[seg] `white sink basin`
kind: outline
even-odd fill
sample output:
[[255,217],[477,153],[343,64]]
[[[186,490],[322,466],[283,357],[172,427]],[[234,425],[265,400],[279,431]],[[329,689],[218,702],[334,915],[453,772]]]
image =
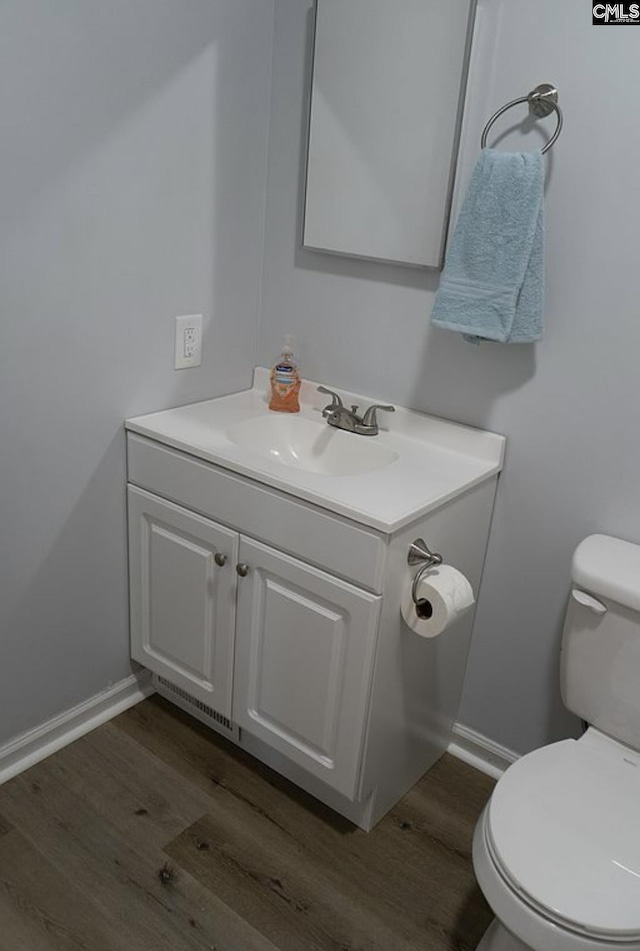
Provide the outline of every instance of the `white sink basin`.
[[[328,400],[313,381],[303,381],[300,393],[301,411],[296,414],[277,413],[268,410],[269,370],[256,368],[253,389],[128,420],[126,426],[130,434],[149,439],[289,494],[380,531],[390,534],[501,471],[505,438],[442,420],[398,406],[393,416],[380,418],[380,434],[371,438],[339,430],[327,424],[321,413]],[[362,407],[385,401],[340,390],[345,405],[357,404]]]
[[366,437],[338,430],[324,423],[296,415],[283,414],[249,419],[230,428],[227,432],[227,439],[244,449],[284,465],[309,472],[334,476],[351,476],[365,474],[385,467],[398,460],[398,452],[375,442],[376,437]]

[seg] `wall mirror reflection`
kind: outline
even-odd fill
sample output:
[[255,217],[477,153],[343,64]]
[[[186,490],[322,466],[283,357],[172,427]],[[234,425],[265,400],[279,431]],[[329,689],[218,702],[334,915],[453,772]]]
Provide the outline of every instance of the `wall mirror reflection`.
[[441,267],[443,259],[476,0],[317,0],[303,243],[308,248],[411,265]]

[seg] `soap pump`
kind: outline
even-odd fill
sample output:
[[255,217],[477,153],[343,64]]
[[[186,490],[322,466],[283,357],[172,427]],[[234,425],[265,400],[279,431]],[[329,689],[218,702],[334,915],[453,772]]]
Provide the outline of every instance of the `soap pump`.
[[270,392],[269,409],[282,412],[300,412],[299,393],[301,382],[297,367],[293,360],[293,337],[287,333],[284,338],[284,342],[279,359],[272,369],[270,376]]

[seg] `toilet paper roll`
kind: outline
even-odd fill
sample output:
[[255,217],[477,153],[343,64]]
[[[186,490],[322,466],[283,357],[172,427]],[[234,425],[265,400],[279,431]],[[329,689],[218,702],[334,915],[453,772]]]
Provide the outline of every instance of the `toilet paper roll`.
[[412,631],[425,638],[432,638],[438,636],[472,607],[475,601],[472,586],[463,574],[450,565],[440,565],[425,572],[417,587],[418,606],[412,599],[413,576],[408,577],[404,586],[401,607],[401,611],[404,621]]

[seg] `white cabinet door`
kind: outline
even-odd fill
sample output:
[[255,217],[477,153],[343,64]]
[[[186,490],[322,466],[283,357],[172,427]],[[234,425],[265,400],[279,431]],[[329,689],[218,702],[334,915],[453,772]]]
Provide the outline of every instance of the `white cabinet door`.
[[128,488],[131,624],[131,651],[133,658],[225,716],[230,717],[235,619],[235,570],[239,534],[134,487]]
[[233,719],[242,727],[350,799],[356,798],[381,599],[243,536],[240,543],[240,561],[250,567],[247,576],[238,580],[238,600]]

